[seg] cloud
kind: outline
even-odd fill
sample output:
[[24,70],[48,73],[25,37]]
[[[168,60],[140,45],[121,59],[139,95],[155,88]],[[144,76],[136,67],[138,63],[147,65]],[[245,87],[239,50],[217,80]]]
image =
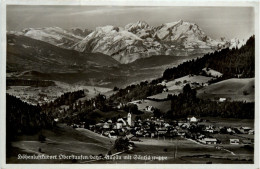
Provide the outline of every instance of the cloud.
[[127,13],[132,13],[138,11],[143,12],[147,10],[158,9],[158,7],[124,7],[111,6],[107,7],[98,7],[88,8],[84,10],[68,13],[70,14],[67,14],[72,16],[75,15],[97,15],[114,14],[112,15]]
[[76,27],[94,29],[99,26],[109,25],[124,26],[129,23],[132,23],[141,20],[145,21],[152,26],[158,26],[164,23],[177,21],[177,20],[182,19],[185,21],[196,23],[201,27],[204,32],[215,37],[228,36],[233,38],[234,36],[238,37],[254,33],[254,13],[253,8],[245,7],[185,7],[177,6],[179,7],[170,6],[172,7],[148,6],[21,6],[15,5],[17,6],[8,6],[7,11],[7,28],[11,30],[18,30],[30,27],[40,27],[57,26],[65,28]]

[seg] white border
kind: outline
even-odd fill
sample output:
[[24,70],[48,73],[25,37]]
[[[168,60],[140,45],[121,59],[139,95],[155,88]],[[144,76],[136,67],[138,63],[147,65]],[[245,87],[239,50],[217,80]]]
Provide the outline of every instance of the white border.
[[[1,62],[0,71],[0,142],[0,160],[1,168],[11,168],[20,169],[24,168],[28,169],[33,168],[45,168],[66,168],[71,169],[72,167],[83,168],[106,168],[113,169],[120,168],[118,169],[127,168],[183,168],[187,169],[192,168],[209,169],[207,168],[217,169],[221,168],[222,169],[255,169],[260,168],[259,163],[259,117],[259,81],[260,75],[258,66],[260,62],[259,57],[259,4],[258,0],[247,1],[231,0],[227,2],[219,0],[202,0],[198,1],[184,0],[149,0],[144,1],[132,0],[70,0],[1,0],[1,15],[0,19],[1,27],[1,44],[0,49],[1,53],[0,58]],[[103,5],[116,6],[238,6],[245,6],[254,7],[255,11],[255,33],[256,41],[255,68],[256,66],[255,75],[255,144],[255,155],[254,164],[214,164],[210,165],[204,164],[50,164],[52,165],[44,164],[6,164],[5,130],[6,122],[6,115],[5,117],[6,107],[5,97],[6,89],[6,42],[6,5],[94,5],[99,6]]]

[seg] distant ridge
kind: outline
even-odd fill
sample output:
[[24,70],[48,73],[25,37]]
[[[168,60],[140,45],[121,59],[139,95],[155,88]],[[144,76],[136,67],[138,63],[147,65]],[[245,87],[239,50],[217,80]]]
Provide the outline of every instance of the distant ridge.
[[214,40],[203,32],[197,24],[184,21],[180,19],[179,21],[166,23],[156,27],[151,26],[144,21],[138,21],[135,23],[130,23],[123,27],[118,27],[110,25],[99,27],[92,31],[86,29],[82,30],[78,28],[67,30],[57,27],[35,28],[29,28],[19,32],[10,31],[8,34],[22,35],[28,37],[46,42],[61,48],[77,50],[81,52],[102,53],[110,56],[121,63],[124,64],[130,63],[142,58],[146,58],[155,55],[174,55],[187,56],[190,52],[195,53],[200,53],[204,54],[216,50],[228,47],[232,48],[241,47],[245,42],[237,39],[229,40],[223,38],[220,40]]

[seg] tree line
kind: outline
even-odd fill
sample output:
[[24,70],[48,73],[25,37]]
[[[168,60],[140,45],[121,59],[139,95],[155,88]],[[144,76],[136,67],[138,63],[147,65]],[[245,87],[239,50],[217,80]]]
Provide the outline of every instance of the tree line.
[[162,93],[164,86],[155,84],[148,83],[148,81],[143,81],[145,82],[140,82],[140,84],[132,85],[130,85],[123,89],[119,89],[117,93],[114,94],[108,99],[115,102],[126,103],[135,100],[145,99],[146,97],[160,93]]
[[64,105],[70,105],[74,103],[74,102],[80,98],[84,97],[85,95],[84,90],[80,90],[72,92],[67,92],[63,94],[59,97],[53,101],[49,102],[42,106],[42,107],[46,108],[47,107],[58,107]]
[[8,94],[6,94],[6,125],[7,141],[14,139],[17,134],[34,134],[40,130],[44,128],[51,128],[53,125],[53,118],[51,114],[47,114],[42,112],[42,108],[39,106],[34,106],[22,101],[14,96],[12,96]]
[[255,76],[255,62],[254,64],[255,58],[255,36],[251,36],[247,41],[245,45],[240,48],[241,49],[236,48],[228,49],[230,48],[223,49],[219,51],[215,51],[214,53],[210,53],[205,55],[201,58],[194,59],[181,64],[176,67],[170,68],[165,70],[161,79],[157,79],[157,81],[167,80],[171,80],[185,76],[189,74],[199,74],[203,68],[208,67],[213,69],[222,73],[223,75],[222,79],[233,78],[233,77],[250,78]]
[[196,95],[196,90],[190,88],[189,84],[187,84],[184,88],[182,93],[177,96],[171,96],[171,111],[167,112],[164,116],[171,119],[180,118],[184,118],[190,115],[199,116],[197,117],[203,116],[220,117],[225,118],[254,119],[254,103],[249,103],[240,101],[240,102],[235,101],[233,102],[228,101],[226,102],[218,102],[209,100],[205,100],[197,98]]

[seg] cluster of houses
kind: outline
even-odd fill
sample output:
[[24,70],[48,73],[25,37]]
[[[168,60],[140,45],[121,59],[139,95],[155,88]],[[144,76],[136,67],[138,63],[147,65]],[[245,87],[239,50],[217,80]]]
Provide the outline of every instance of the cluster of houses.
[[[201,143],[206,144],[217,144],[221,143],[220,139],[212,137],[218,134],[228,134],[233,135],[228,142],[231,144],[239,144],[244,142],[240,142],[239,138],[234,138],[238,134],[254,134],[254,130],[249,127],[238,127],[234,128],[228,127],[218,127],[211,125],[204,125],[202,120],[198,119],[195,116],[189,117],[185,120],[181,121],[176,121],[168,122],[163,119],[151,117],[144,120],[138,119],[133,120],[133,117],[131,113],[128,113],[127,117],[119,118],[115,122],[110,119],[106,121],[101,121],[94,125],[84,126],[84,124],[78,125],[75,127],[84,127],[89,129],[96,133],[100,134],[107,137],[117,139],[115,138],[126,136],[133,141],[138,141],[140,137],[146,137],[159,139],[161,137],[165,138],[182,137],[189,138]],[[248,139],[245,144],[249,144],[251,143]]]

